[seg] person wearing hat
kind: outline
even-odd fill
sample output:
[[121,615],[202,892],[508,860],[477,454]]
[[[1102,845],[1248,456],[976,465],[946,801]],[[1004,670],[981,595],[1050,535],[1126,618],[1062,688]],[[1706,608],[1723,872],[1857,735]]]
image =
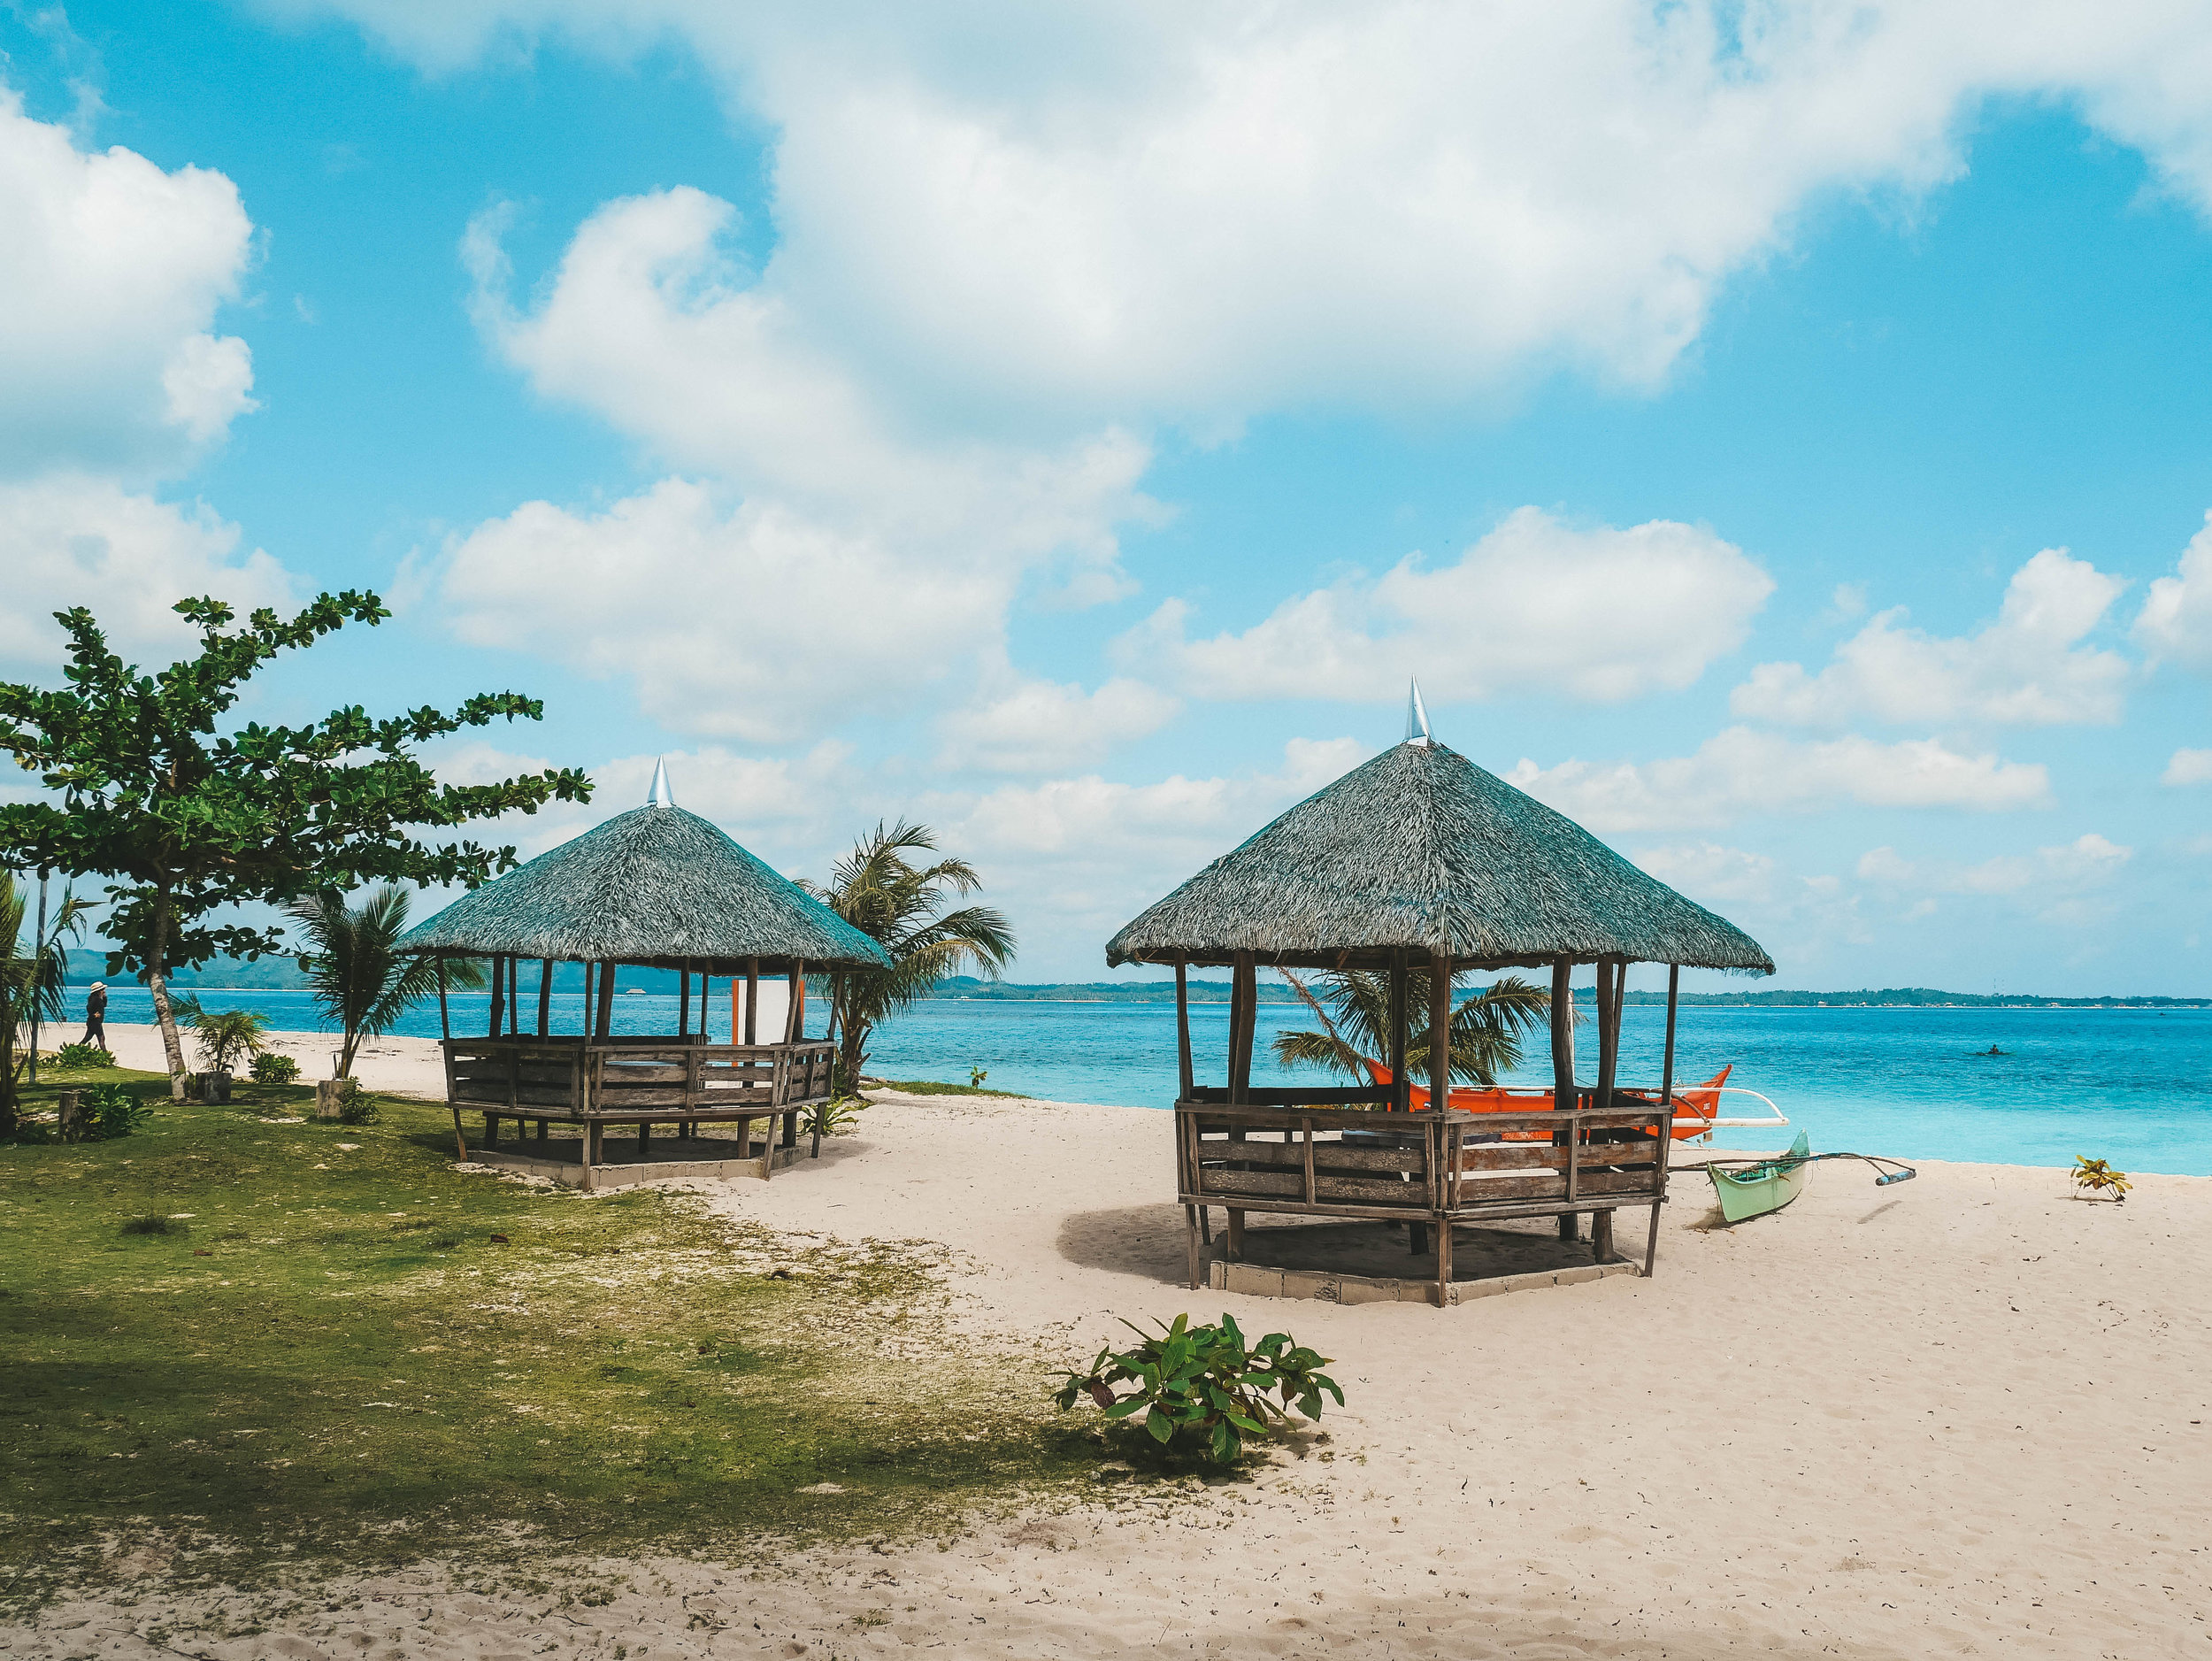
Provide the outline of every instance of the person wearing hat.
[[108,990],[105,982],[95,981],[88,990],[86,1001],[86,1029],[82,1042],[105,1051],[104,1019]]

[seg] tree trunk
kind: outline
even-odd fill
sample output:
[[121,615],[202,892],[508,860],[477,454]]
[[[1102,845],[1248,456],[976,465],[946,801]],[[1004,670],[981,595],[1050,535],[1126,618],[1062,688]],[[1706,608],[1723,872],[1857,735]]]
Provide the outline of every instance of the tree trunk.
[[165,897],[156,902],[153,941],[148,958],[148,984],[163,1042],[170,1074],[172,1101],[184,1100],[186,1069],[180,1037],[169,996],[167,984],[168,908]]

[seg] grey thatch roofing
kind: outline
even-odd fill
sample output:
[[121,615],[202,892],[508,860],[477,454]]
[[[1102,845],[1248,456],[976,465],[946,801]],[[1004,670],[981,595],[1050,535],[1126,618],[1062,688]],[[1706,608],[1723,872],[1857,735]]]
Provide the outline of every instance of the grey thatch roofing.
[[1108,962],[1229,963],[1236,951],[1254,951],[1263,964],[1375,966],[1394,948],[1444,952],[1469,966],[1540,966],[1564,956],[1580,963],[1609,957],[1772,974],[1770,956],[1743,932],[1632,865],[1578,826],[1441,745],[1421,737],[1388,750],[1297,805],[1137,917],[1107,945]]
[[655,803],[625,812],[470,893],[402,937],[401,950],[450,956],[551,957],[736,973],[756,957],[764,970],[780,973],[802,958],[810,969],[889,967],[890,960],[875,942],[746,850],[715,824],[673,805],[657,779]]

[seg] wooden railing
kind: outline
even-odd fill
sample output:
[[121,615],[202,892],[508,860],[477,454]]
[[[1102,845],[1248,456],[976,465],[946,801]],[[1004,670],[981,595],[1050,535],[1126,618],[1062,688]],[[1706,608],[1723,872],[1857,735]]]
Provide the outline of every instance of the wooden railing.
[[593,1040],[526,1037],[498,1039],[448,1039],[443,1042],[449,1101],[453,1109],[479,1109],[520,1119],[626,1121],[746,1118],[829,1100],[834,1046],[826,1042],[772,1045],[716,1045],[682,1038]]

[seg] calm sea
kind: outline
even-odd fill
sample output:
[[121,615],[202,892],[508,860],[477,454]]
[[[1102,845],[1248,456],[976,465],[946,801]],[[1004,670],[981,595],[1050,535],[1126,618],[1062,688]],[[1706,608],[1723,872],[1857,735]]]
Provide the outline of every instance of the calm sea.
[[[1779,1149],[1801,1127],[1818,1150],[1850,1150],[1912,1157],[2065,1166],[2081,1153],[2108,1158],[2124,1170],[2212,1175],[2212,1011],[1694,1009],[1679,1016],[1678,1081],[1699,1081],[1732,1062],[1731,1082],[1771,1097],[1792,1119],[1792,1131],[1723,1133],[1730,1146]],[[987,1070],[989,1086],[1056,1100],[1159,1106],[1171,1103],[1177,1083],[1172,1005],[938,1000],[922,1004],[875,1036],[869,1069],[880,1076],[967,1083],[972,1066]],[[1633,1006],[1624,1014],[1622,1082],[1658,1081],[1664,1011]],[[321,1024],[304,992],[203,992],[208,1006],[257,1008],[280,1029],[314,1030]],[[1221,1076],[1227,1037],[1225,1005],[1194,1009],[1194,1037],[1201,1078]],[[618,999],[618,1030],[673,1031],[675,999],[634,994]],[[1260,1051],[1274,1032],[1310,1023],[1295,1005],[1263,1005],[1259,1012]],[[118,988],[109,1011],[115,1021],[150,1021],[150,1002],[142,988]],[[485,996],[452,998],[455,1030],[480,1031],[488,1013]],[[1548,1058],[1540,1038],[1517,1082],[1548,1084]],[[581,1019],[580,996],[554,998],[556,1027],[574,1031]],[[436,1036],[435,1004],[412,1014],[402,1032]],[[1764,1111],[1747,1097],[1724,1096],[1724,1112],[1750,1118]],[[1255,1082],[1291,1082],[1256,1057]],[[726,1034],[727,1004],[720,1002],[717,1034]]]

